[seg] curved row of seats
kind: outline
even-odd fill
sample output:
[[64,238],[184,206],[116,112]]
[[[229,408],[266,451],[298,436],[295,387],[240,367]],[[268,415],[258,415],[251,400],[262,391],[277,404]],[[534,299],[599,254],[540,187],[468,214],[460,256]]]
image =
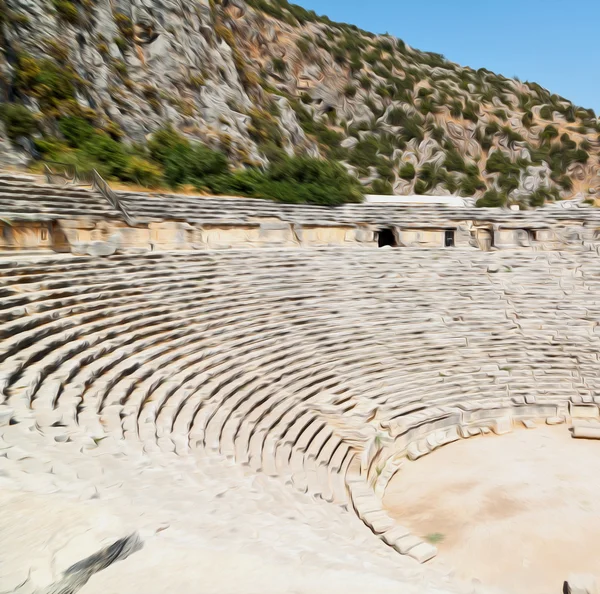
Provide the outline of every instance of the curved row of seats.
[[184,220],[190,223],[247,224],[258,219],[273,218],[292,223],[309,225],[330,224],[350,224],[397,225],[421,227],[442,226],[466,220],[481,221],[492,223],[509,223],[527,228],[533,228],[559,224],[600,224],[600,210],[585,206],[567,209],[552,207],[523,211],[511,211],[494,208],[468,208],[443,205],[403,205],[367,203],[359,204],[348,204],[336,207],[295,204],[284,204],[266,200],[225,197],[207,197],[126,192],[117,192],[125,209],[134,220],[144,223],[165,220]]
[[121,217],[120,213],[111,206],[101,194],[83,188],[36,183],[34,179],[23,176],[0,174],[0,217],[15,222],[26,220],[41,221],[87,217],[98,219],[117,219]]
[[[119,191],[117,195],[125,211],[134,223],[145,225],[152,222],[181,220],[191,223],[221,225],[246,225],[261,219],[278,219],[285,222],[303,225],[347,225],[368,224],[387,227],[391,225],[416,228],[453,226],[464,221],[476,221],[514,225],[519,228],[544,228],[550,226],[590,225],[594,230],[600,223],[600,211],[587,207],[565,209],[553,207],[517,212],[500,209],[467,208],[438,205],[349,204],[333,208],[323,206],[277,203],[273,201],[243,198],[209,197],[127,192]],[[36,183],[34,179],[0,173],[0,217],[13,221],[32,220],[38,221],[85,218],[100,219],[122,219],[122,213],[117,210],[99,193],[85,188]]]
[[56,441],[83,442],[93,436],[108,453],[119,439],[146,453],[163,452],[187,457],[211,449],[255,470],[282,479],[310,495],[354,509],[367,525],[391,546],[424,562],[436,551],[397,525],[382,511],[378,494],[392,473],[398,452],[416,457],[457,438],[505,418],[564,417],[570,405],[597,405],[600,401],[600,380],[597,375],[600,265],[592,253],[472,252],[429,250],[330,249],[161,253],[100,259],[65,257],[0,260],[0,407],[12,422]]

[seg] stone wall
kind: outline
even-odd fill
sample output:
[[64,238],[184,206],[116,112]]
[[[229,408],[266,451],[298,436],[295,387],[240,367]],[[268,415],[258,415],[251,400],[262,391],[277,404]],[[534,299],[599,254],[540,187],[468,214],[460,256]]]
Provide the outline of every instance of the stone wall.
[[375,245],[376,232],[365,228],[346,226],[323,226],[309,225],[303,226],[280,222],[259,222],[248,224],[229,225],[225,224],[213,225],[209,224],[197,225],[174,221],[157,222],[135,227],[131,227],[120,221],[96,221],[83,219],[77,220],[59,221],[55,227],[54,242],[50,241],[47,247],[62,248],[55,251],[64,251],[64,243],[75,245],[92,242],[105,241],[117,232],[120,236],[120,251],[147,251],[238,248],[251,247],[283,247],[348,245]]
[[48,222],[24,222],[12,223],[4,222],[0,224],[0,249],[5,250],[12,250],[51,249],[53,244],[52,237],[52,224]]
[[529,229],[478,221],[457,221],[454,227],[395,225],[384,227],[372,224],[357,225],[349,224],[305,224],[276,220],[262,220],[234,223],[191,223],[180,221],[163,221],[142,223],[132,226],[119,219],[97,219],[84,217],[53,221],[16,221],[0,223],[0,250],[52,250],[58,252],[88,253],[88,245],[100,246],[118,237],[117,250],[125,252],[249,248],[313,247],[339,246],[377,247],[379,231],[392,230],[399,247],[446,248],[446,234],[451,232],[453,247],[488,251],[494,249],[523,249],[552,250],[600,242],[600,230],[576,225]]

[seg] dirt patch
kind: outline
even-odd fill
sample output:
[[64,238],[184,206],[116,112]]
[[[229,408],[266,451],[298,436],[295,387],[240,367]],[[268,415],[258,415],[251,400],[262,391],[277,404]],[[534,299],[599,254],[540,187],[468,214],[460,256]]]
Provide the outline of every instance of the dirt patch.
[[415,462],[407,462],[388,485],[383,504],[395,518],[414,533],[435,542],[440,552],[432,564],[454,569],[457,579],[478,579],[487,587],[515,594],[546,594],[561,591],[563,581],[573,572],[593,573],[600,578],[600,556],[597,552],[597,544],[600,540],[600,441],[573,440],[565,426],[553,427],[542,425],[534,430],[517,430],[508,435],[473,438],[451,444]]

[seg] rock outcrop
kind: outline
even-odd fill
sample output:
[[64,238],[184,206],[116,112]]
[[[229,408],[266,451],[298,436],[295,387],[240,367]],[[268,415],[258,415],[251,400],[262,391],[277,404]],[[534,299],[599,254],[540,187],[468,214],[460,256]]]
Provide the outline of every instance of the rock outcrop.
[[[583,109],[533,83],[523,83],[486,71],[460,67],[439,55],[417,51],[391,36],[375,36],[348,25],[338,24],[286,2],[227,0],[114,0],[57,0],[50,4],[43,0],[0,0],[0,99],[22,103],[35,114],[43,133],[57,134],[56,119],[78,112],[129,143],[143,142],[158,128],[170,122],[186,135],[222,149],[237,164],[265,164],[275,151],[327,156],[343,162],[375,193],[459,194],[476,197],[494,189],[511,201],[538,204],[548,199],[597,192],[598,121],[592,110]],[[19,161],[4,139],[0,144],[0,163]]]

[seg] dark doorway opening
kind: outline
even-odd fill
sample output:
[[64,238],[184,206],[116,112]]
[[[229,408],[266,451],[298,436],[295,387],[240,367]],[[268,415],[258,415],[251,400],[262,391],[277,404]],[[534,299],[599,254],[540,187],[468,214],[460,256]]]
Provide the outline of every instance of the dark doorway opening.
[[446,230],[444,236],[444,243],[445,247],[454,247],[455,243],[454,242],[454,237],[455,233],[454,230]]
[[397,243],[395,235],[393,229],[389,228],[385,228],[378,231],[378,247],[382,247],[386,246],[397,247]]

